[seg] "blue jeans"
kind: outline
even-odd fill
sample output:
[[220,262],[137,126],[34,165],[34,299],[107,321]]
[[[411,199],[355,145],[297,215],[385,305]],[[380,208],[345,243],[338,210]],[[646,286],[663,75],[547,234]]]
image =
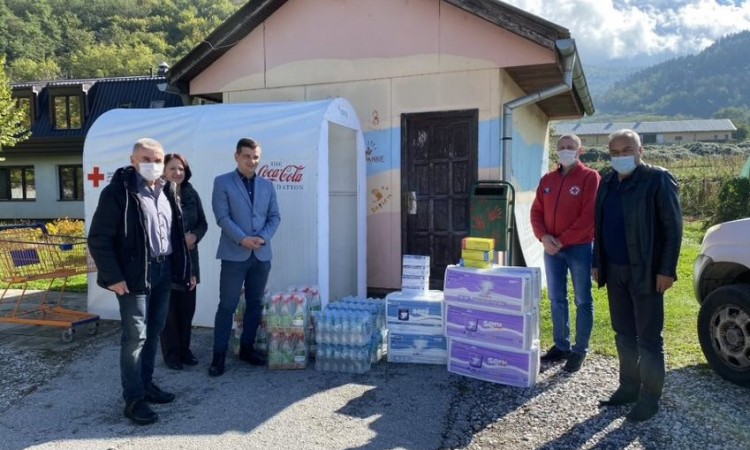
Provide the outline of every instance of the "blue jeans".
[[243,332],[240,338],[241,343],[252,348],[260,322],[262,313],[262,300],[271,267],[271,261],[259,261],[253,253],[246,261],[237,262],[225,260],[221,260],[219,303],[215,317],[214,334],[214,352],[227,352],[234,314],[238,305],[243,283],[245,288],[245,301],[246,307],[243,319]]
[[151,383],[154,370],[155,359],[159,342],[159,336],[164,326],[168,312],[172,280],[171,275],[170,262],[168,258],[165,262],[158,263],[152,262],[149,269],[149,281],[151,285],[151,293],[134,293],[118,296],[122,330],[120,364],[124,400],[128,403],[144,398],[144,390]]
[[[585,355],[588,350],[593,324],[593,308],[591,272],[592,256],[592,244],[580,244],[564,248],[555,255],[544,253],[545,271],[547,279],[548,293],[551,305],[554,345],[561,350],[574,352]],[[567,276],[569,270],[575,295],[576,311],[576,339],[575,344],[571,349],[567,287]]]

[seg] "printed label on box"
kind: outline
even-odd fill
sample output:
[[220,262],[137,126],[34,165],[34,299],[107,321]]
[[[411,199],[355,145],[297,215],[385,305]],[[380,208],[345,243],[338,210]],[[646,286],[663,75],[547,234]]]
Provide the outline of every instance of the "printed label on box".
[[441,334],[408,334],[396,333],[390,332],[388,340],[388,346],[387,361],[392,362],[415,363],[440,364],[446,364],[448,356],[447,341],[445,337]]
[[387,327],[394,331],[398,330],[402,332],[406,331],[410,332],[432,334],[442,334],[442,329],[444,325],[444,305],[442,291],[428,291],[423,293],[399,292],[390,293],[386,297],[386,315]]
[[495,311],[466,307],[460,305],[446,304],[445,333],[447,337],[464,339],[521,350],[529,350],[534,342],[538,337],[538,315],[535,310],[521,315],[499,311]]
[[539,355],[538,348],[534,347],[529,351],[519,351],[479,345],[450,338],[449,347],[448,371],[457,374],[496,383],[522,387],[530,387],[536,383],[539,370]]

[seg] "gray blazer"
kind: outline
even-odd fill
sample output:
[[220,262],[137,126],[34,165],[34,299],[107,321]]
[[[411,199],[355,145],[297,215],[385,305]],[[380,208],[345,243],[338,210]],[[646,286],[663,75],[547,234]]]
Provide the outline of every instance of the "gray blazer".
[[[215,177],[212,195],[212,208],[217,223],[221,230],[221,235],[216,257],[218,259],[232,261],[245,261],[254,253],[257,259],[261,261],[268,261],[272,259],[271,239],[275,233],[280,223],[280,215],[274,186],[271,182],[256,175],[254,198],[254,203],[250,202],[249,196],[237,170]],[[245,248],[240,245],[241,240],[248,236],[259,236],[265,240],[265,244],[260,249],[253,251]]]

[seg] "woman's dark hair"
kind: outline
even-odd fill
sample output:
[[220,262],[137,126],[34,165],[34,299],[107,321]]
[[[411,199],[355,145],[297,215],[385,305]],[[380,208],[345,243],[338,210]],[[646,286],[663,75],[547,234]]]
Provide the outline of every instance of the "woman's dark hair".
[[191,177],[192,173],[188,162],[186,158],[182,155],[178,153],[170,153],[165,155],[164,162],[165,160],[165,167],[173,159],[177,159],[183,166],[185,173],[185,177],[183,183],[188,181]]

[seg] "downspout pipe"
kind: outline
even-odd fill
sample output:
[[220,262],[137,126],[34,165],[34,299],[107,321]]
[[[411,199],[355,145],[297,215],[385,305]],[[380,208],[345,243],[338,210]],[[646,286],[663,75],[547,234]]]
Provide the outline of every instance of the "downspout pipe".
[[[511,182],[512,170],[512,146],[513,124],[513,111],[517,108],[538,102],[547,98],[569,91],[573,89],[574,67],[581,66],[576,64],[577,56],[574,39],[557,40],[555,46],[562,56],[563,80],[560,84],[546,88],[540,91],[526,95],[510,101],[503,105],[502,133],[502,159],[501,180]],[[504,257],[506,266],[510,266],[513,262],[509,260],[511,252],[506,251]]]
[[563,71],[563,80],[560,84],[546,88],[540,91],[526,95],[510,101],[503,105],[502,135],[502,164],[501,179],[509,182],[512,175],[511,167],[512,159],[513,111],[517,108],[538,102],[573,89],[574,66],[576,68],[577,56],[575,44],[573,39],[556,40],[556,47],[563,57],[562,61]]

